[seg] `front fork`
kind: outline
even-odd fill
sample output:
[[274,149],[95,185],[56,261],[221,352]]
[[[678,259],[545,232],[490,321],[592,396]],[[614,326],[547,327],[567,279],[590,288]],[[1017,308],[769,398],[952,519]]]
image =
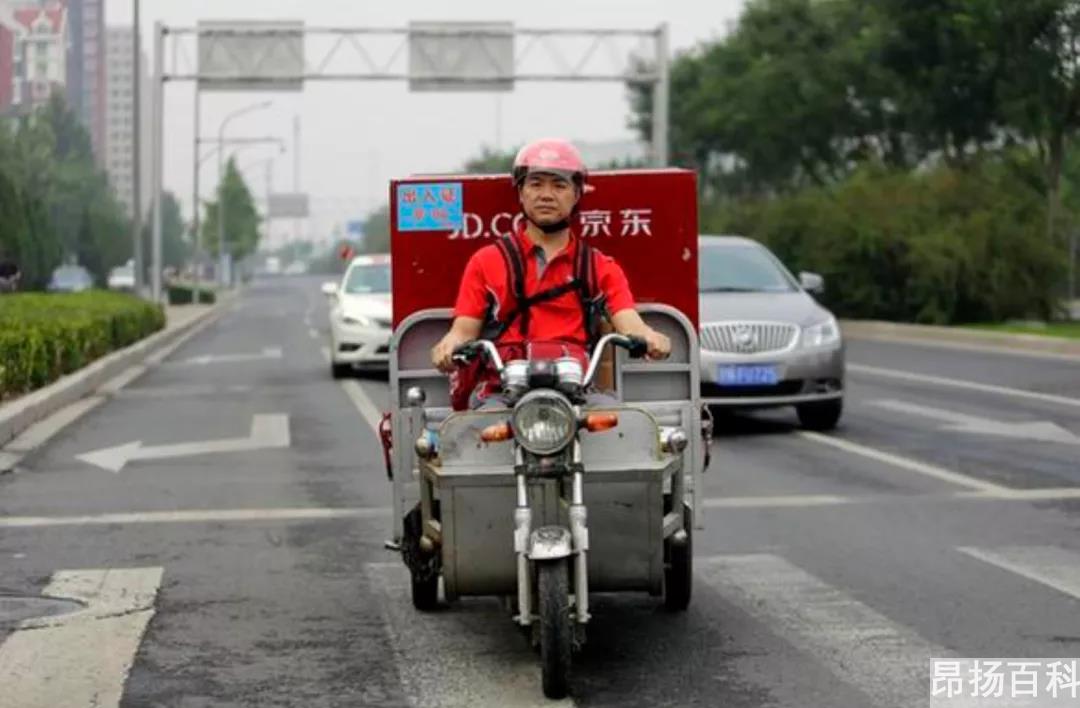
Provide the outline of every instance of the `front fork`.
[[[588,589],[587,554],[589,546],[586,509],[583,496],[583,473],[580,442],[575,439],[572,450],[572,470],[569,518],[572,547],[570,555],[574,560],[574,585],[576,620],[580,624],[586,624],[590,618],[588,607]],[[517,505],[515,511],[514,547],[517,558],[517,583],[519,615],[515,618],[521,626],[528,626],[533,622],[531,573],[529,567],[530,555],[530,536],[532,532],[532,516],[525,473],[524,454],[520,447],[516,452],[516,471]]]

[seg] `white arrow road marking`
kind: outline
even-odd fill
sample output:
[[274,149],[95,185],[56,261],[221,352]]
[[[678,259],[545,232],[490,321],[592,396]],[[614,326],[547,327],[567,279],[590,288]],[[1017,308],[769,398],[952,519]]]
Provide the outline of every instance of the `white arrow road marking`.
[[0,648],[0,683],[4,704],[24,708],[73,708],[118,706],[126,679],[147,626],[154,613],[154,602],[164,573],[162,567],[72,570],[57,571],[43,595],[68,598],[82,602],[86,608],[69,614],[25,620]]
[[945,423],[944,429],[969,433],[1056,443],[1080,445],[1080,438],[1070,432],[1051,422],[1044,421],[1028,422],[999,421],[941,409],[894,400],[879,400],[870,402],[874,406],[912,415],[937,420]]
[[78,455],[76,459],[118,473],[130,460],[163,459],[217,453],[241,452],[290,447],[290,437],[288,416],[284,414],[254,415],[249,437],[144,447],[140,441],[133,442]]
[[259,353],[204,355],[168,363],[171,366],[203,366],[214,363],[233,363],[267,359],[281,359],[283,355],[281,348],[265,348]]

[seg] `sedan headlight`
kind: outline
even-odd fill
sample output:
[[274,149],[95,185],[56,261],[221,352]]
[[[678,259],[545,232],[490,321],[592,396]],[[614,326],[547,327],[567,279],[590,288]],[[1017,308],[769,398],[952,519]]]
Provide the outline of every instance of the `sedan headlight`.
[[809,326],[803,328],[802,339],[803,346],[809,348],[821,347],[835,344],[840,341],[840,330],[837,322],[835,318],[830,316],[828,320]]
[[511,419],[511,425],[515,438],[524,449],[536,455],[550,455],[562,450],[572,441],[576,432],[576,418],[571,404],[564,396],[550,391],[538,390],[525,395],[514,409]]

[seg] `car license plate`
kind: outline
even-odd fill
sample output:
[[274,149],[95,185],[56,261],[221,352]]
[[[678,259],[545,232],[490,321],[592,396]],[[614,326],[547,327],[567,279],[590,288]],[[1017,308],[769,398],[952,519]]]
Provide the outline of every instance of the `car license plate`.
[[747,386],[776,385],[778,381],[777,367],[771,365],[725,365],[718,367],[717,383],[726,386]]

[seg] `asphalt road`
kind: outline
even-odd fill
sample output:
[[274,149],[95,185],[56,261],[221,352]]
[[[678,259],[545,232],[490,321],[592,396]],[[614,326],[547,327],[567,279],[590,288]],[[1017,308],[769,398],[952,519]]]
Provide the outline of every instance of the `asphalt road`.
[[[0,706],[293,706],[543,706],[535,658],[494,600],[472,599],[431,615],[416,615],[409,602],[404,568],[382,545],[389,532],[389,491],[375,434],[354,401],[367,397],[381,410],[388,399],[385,380],[332,381],[324,358],[326,310],[315,279],[282,279],[253,285],[225,315],[127,388],[61,432],[0,485]],[[932,657],[1079,657],[1080,636],[1080,361],[852,340],[845,418],[832,435],[803,434],[790,410],[722,418],[706,485],[706,529],[697,532],[694,599],[688,612],[672,616],[648,596],[597,597],[589,643],[575,665],[572,706],[889,707],[931,705]],[[52,617],[31,628],[19,621],[72,608],[42,595],[82,596],[91,616],[76,624]],[[1021,705],[1004,700],[977,703],[950,701],[940,705]],[[101,664],[110,675],[86,676],[85,667]]]

